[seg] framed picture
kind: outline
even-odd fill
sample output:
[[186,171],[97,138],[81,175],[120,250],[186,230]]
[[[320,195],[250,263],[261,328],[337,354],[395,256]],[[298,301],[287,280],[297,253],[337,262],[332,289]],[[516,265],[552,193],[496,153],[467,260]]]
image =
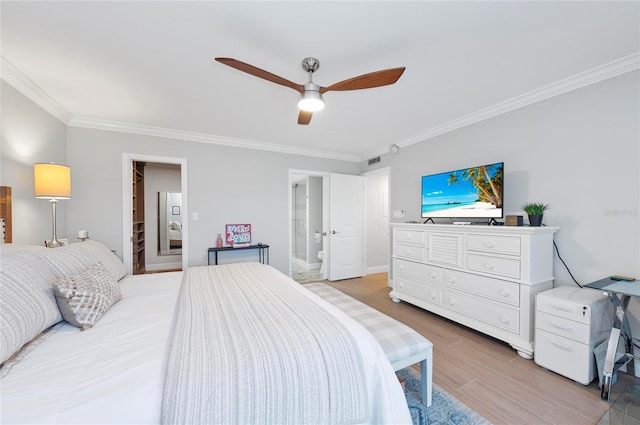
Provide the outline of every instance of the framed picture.
[[226,243],[234,246],[243,245],[249,245],[251,241],[251,224],[227,224],[225,229],[226,239],[225,237]]
[[172,215],[180,215],[180,206],[172,206]]

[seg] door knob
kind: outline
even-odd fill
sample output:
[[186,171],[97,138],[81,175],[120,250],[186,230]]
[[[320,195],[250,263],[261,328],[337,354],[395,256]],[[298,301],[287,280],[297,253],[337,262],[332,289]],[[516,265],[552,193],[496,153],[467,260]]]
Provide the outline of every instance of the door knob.
[[333,234],[337,234],[338,232],[334,230],[332,230],[331,233]]

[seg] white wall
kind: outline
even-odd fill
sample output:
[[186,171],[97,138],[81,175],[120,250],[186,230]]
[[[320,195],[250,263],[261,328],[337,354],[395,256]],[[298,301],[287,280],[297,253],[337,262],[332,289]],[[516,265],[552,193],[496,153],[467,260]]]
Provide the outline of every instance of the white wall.
[[101,241],[122,254],[122,153],[129,153],[186,158],[188,166],[188,212],[199,214],[199,221],[194,221],[189,216],[189,266],[206,265],[208,247],[214,247],[216,235],[224,232],[224,225],[230,223],[251,223],[253,243],[261,242],[270,244],[270,263],[283,272],[288,274],[289,244],[289,168],[352,174],[358,174],[359,163],[322,159],[163,138],[82,128],[70,127],[68,131],[68,162],[83,184],[74,189],[74,198],[69,205],[68,228],[89,228],[93,239]]
[[[0,88],[2,93],[1,102],[0,185],[12,187],[13,243],[41,244],[52,237],[52,228],[51,205],[47,200],[34,198],[34,189],[33,164],[41,162],[53,162],[67,165],[67,156],[66,143],[67,127],[61,122],[2,80]],[[77,242],[75,229],[67,231],[67,212],[70,203],[75,196],[75,190],[81,178],[72,167],[71,172],[72,184],[72,200],[61,200],[57,206],[57,238],[68,238],[70,243]]]
[[[578,281],[583,284],[614,274],[630,275],[640,278],[640,166],[640,72],[634,71],[458,130],[423,142],[402,148],[397,155],[384,155],[379,166],[391,166],[390,193],[391,210],[406,210],[407,217],[391,221],[420,220],[420,179],[422,175],[500,161],[505,161],[505,214],[517,213],[526,201],[548,202],[552,208],[545,215],[544,224],[561,227],[555,238],[561,255]],[[556,255],[554,265],[555,285],[575,285]],[[640,305],[631,308],[639,318]],[[362,171],[374,168],[362,163]],[[640,329],[636,323],[636,335],[640,335]]]

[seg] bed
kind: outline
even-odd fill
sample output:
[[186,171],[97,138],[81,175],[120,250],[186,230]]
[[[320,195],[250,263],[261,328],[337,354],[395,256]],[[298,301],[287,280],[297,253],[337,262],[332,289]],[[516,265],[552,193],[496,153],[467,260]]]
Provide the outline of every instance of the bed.
[[[49,423],[88,424],[228,423],[230,417],[236,423],[300,423],[297,418],[305,418],[306,423],[320,423],[309,419],[320,406],[309,406],[311,398],[297,397],[299,390],[309,391],[315,384],[295,377],[290,365],[279,371],[278,364],[293,361],[281,358],[269,364],[271,354],[306,353],[307,341],[295,351],[286,344],[269,344],[269,334],[282,331],[278,320],[288,320],[274,310],[289,310],[300,318],[313,309],[344,325],[345,338],[355,344],[346,348],[356,359],[350,359],[356,367],[348,370],[336,356],[331,363],[338,370],[361,371],[351,381],[365,384],[362,388],[342,382],[339,387],[327,387],[329,392],[316,396],[329,402],[323,414],[333,422],[370,423],[412,423],[404,395],[390,363],[371,334],[341,311],[271,267],[255,263],[190,268],[185,271],[146,275],[124,276],[124,266],[107,248],[93,240],[54,249],[2,246],[0,301],[4,307],[0,313],[0,355],[4,356],[18,346],[0,366],[0,422],[4,424]],[[117,282],[117,299],[86,331],[72,325],[73,319],[62,320],[62,312],[69,314],[61,299],[59,282],[75,281],[92,273]],[[336,417],[336,393],[342,398],[349,386],[351,401],[364,394],[364,401],[352,409],[342,406]],[[209,327],[210,337],[198,337],[184,326],[193,322]],[[214,368],[203,372],[199,364],[184,364],[185,356],[210,363]],[[31,322],[28,327],[15,323],[25,313],[11,315],[11,311],[24,311]],[[208,292],[216,296],[196,306],[191,303],[193,298],[205,297]],[[242,314],[246,329],[238,330],[238,311],[257,310]],[[248,384],[254,389],[253,397],[243,397]],[[23,344],[15,335],[33,333]],[[298,357],[304,371],[314,368]],[[248,314],[262,314],[267,320],[258,321]],[[253,335],[257,338],[251,345],[241,341]],[[321,351],[320,357],[332,358],[334,352]],[[195,399],[203,399],[200,407],[189,404]],[[258,365],[257,369],[248,368],[251,358]],[[35,290],[23,292],[25,285],[35,286]],[[295,333],[306,334],[291,328],[285,336]],[[309,302],[312,307],[296,308]],[[238,347],[254,346],[241,352]],[[25,301],[28,295],[37,301]],[[221,412],[216,420],[210,416]],[[173,381],[184,381],[175,387]]]
[[177,249],[182,248],[182,226],[180,222],[176,221],[170,221],[168,229],[168,233],[169,243],[170,249]]

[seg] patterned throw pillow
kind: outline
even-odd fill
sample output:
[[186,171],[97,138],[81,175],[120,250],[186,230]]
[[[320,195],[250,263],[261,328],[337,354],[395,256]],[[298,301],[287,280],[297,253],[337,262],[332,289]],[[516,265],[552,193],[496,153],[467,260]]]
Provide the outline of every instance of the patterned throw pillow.
[[57,303],[63,318],[71,324],[85,330],[93,327],[108,309],[122,297],[118,283],[112,275],[100,261],[87,270],[77,275],[56,281],[53,285]]

